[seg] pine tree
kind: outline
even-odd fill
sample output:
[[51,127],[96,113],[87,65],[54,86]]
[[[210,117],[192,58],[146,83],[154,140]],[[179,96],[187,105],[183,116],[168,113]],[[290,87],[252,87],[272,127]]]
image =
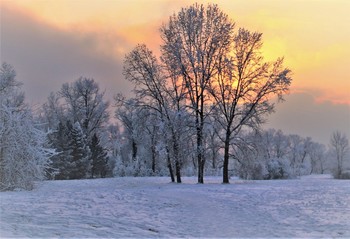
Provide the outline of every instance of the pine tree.
[[71,130],[73,126],[70,121],[66,121],[65,123],[61,122],[58,125],[56,130],[49,135],[49,139],[51,146],[55,149],[58,154],[51,158],[52,163],[51,166],[53,172],[49,172],[54,174],[54,179],[61,180],[65,179],[69,179],[70,171],[72,170],[71,163],[72,159],[71,154],[71,149],[70,142],[72,142]]
[[91,144],[90,149],[91,147],[91,158],[92,163],[91,176],[92,178],[98,176],[102,177],[102,178],[106,176],[107,171],[108,167],[108,162],[107,153],[105,149],[100,145],[100,141],[97,135],[95,133],[92,138]]
[[91,167],[90,164],[89,157],[90,151],[88,146],[87,146],[85,137],[79,122],[76,122],[73,126],[71,130],[71,134],[72,138],[71,143],[71,162],[70,166],[71,168],[69,178],[72,179],[79,179],[86,178]]

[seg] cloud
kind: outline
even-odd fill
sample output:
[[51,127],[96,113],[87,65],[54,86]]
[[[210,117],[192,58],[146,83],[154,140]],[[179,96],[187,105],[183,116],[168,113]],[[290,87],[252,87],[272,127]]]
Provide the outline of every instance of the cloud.
[[129,92],[131,88],[130,84],[124,80],[121,73],[122,69],[122,63],[124,54],[130,47],[127,41],[116,33],[100,31],[97,29],[84,29],[77,26],[73,29],[62,29],[41,21],[36,17],[16,8],[10,7],[3,4],[1,11],[1,61],[6,61],[14,66],[18,75],[18,80],[24,82],[24,88],[28,100],[33,103],[43,103],[51,91],[58,91],[63,83],[67,82],[71,82],[82,76],[91,77],[98,81],[102,90],[106,88],[106,93],[109,97],[118,92]]
[[272,128],[281,129],[286,133],[297,134],[306,137],[311,137],[315,140],[321,143],[328,144],[330,136],[334,131],[338,130],[346,134],[349,139],[350,135],[350,104],[335,104],[329,101],[319,102],[310,94],[306,92],[299,92],[288,95],[285,102],[277,105],[276,112],[269,117],[269,121],[265,128]]
[[[60,16],[66,11],[57,11],[53,18],[57,21],[51,22],[42,16],[34,15],[40,13],[41,8],[34,12],[26,8],[21,9],[1,2],[1,61],[6,61],[14,66],[18,74],[18,80],[24,83],[24,89],[30,103],[43,103],[51,91],[58,91],[63,83],[72,82],[81,76],[92,77],[99,82],[101,89],[106,89],[106,95],[110,100],[114,94],[120,92],[127,94],[132,88],[131,84],[123,79],[122,72],[123,56],[138,43],[145,43],[158,54],[160,39],[158,30],[163,21],[167,22],[169,15],[190,4],[185,1],[168,1],[153,5],[147,2],[133,2],[132,6],[138,5],[137,11],[122,4],[127,4],[123,2],[114,14],[114,7],[107,17],[103,13],[107,6],[98,12],[92,9],[101,19],[90,18],[90,11],[79,21],[71,16],[70,21],[60,25]],[[335,130],[340,130],[350,136],[350,111],[349,104],[335,104],[334,102],[349,102],[348,58],[344,58],[349,52],[343,45],[350,36],[345,32],[334,27],[331,34],[323,35],[325,31],[317,31],[316,36],[310,29],[315,22],[323,28],[324,24],[319,23],[319,14],[311,12],[315,19],[304,26],[304,17],[294,17],[304,4],[300,4],[284,13],[282,17],[270,8],[268,14],[257,15],[264,4],[250,4],[246,1],[228,2],[217,2],[235,20],[239,20],[238,24],[252,30],[263,30],[267,44],[271,41],[270,48],[276,50],[270,54],[285,55],[286,65],[291,67],[294,72],[293,90],[298,90],[287,97],[284,103],[277,105],[276,113],[270,116],[268,127],[279,128],[286,132],[309,136],[323,143],[328,143],[331,133]],[[327,30],[336,23],[338,19],[328,18]],[[264,26],[265,18],[272,19],[265,24],[278,21],[278,25]],[[284,3],[278,7],[284,10],[295,5]],[[298,65],[307,65],[311,62],[312,69],[301,69]],[[292,27],[287,29],[292,33],[286,34],[284,26]],[[64,4],[64,9],[77,9]],[[46,4],[46,10],[52,9],[51,4]],[[318,92],[305,91],[306,87]],[[320,68],[318,63],[327,64]],[[321,43],[316,39],[324,39]],[[339,16],[345,16],[343,12]],[[296,18],[298,22],[294,25]]]

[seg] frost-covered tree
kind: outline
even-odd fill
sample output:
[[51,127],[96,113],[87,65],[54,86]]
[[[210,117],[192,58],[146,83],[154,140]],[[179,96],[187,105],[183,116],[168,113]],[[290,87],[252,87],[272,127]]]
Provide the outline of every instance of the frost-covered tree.
[[88,140],[90,141],[94,133],[99,133],[97,132],[106,125],[109,119],[109,115],[107,110],[109,103],[103,99],[105,93],[101,93],[99,87],[98,83],[93,79],[81,77],[71,84],[67,83],[63,84],[60,91],[59,90],[59,95],[64,102],[65,110],[67,117],[73,122],[79,122]]
[[310,164],[311,168],[310,169],[310,174],[323,174],[328,168],[329,167],[327,159],[328,158],[326,146],[322,144],[314,142],[312,142],[312,144],[310,147],[310,153],[309,151],[310,159]]
[[155,173],[156,173],[157,155],[157,147],[159,135],[158,134],[158,125],[153,122],[154,123],[147,124],[145,129],[148,133],[150,144],[152,167],[152,172]]
[[208,114],[206,105],[209,98],[207,92],[208,87],[211,80],[217,72],[218,66],[222,64],[223,55],[227,54],[230,49],[234,24],[225,13],[222,12],[217,5],[211,4],[206,6],[195,4],[187,8],[183,8],[176,14],[172,15],[167,23],[162,26],[161,31],[161,35],[163,42],[161,48],[162,56],[162,60],[169,69],[173,69],[174,76],[185,86],[188,105],[192,112],[194,117],[196,136],[196,154],[198,170],[198,183],[204,183],[204,167],[205,163],[204,152],[204,126],[205,118]]
[[91,144],[90,147],[92,163],[91,173],[91,177],[93,178],[98,176],[103,178],[106,176],[108,169],[108,161],[107,152],[105,148],[104,148],[100,145],[100,141],[97,135],[95,133],[92,138]]
[[[162,75],[160,66],[158,63],[156,58],[150,50],[144,45],[139,45],[125,56],[123,74],[127,80],[135,84],[134,92],[136,95],[137,99],[133,100],[134,107],[138,107],[141,114],[141,110],[146,113],[145,118],[153,118],[153,122],[147,123],[144,124],[146,130],[151,134],[150,141],[150,146],[152,153],[152,170],[155,169],[155,152],[156,146],[155,137],[159,130],[157,115],[163,120],[164,102],[163,90],[166,83],[165,79]],[[170,164],[169,167],[171,178],[173,178],[172,168]],[[120,97],[117,101],[121,102]]]
[[16,79],[16,73],[12,66],[4,62],[0,69],[0,159],[0,190],[12,190],[16,188],[29,189],[33,188],[35,180],[41,180],[45,178],[46,172],[49,168],[50,158],[55,152],[45,147],[46,141],[46,133],[37,128],[34,121],[31,110],[24,102],[24,93],[20,91],[20,84]]
[[289,135],[290,143],[290,149],[289,158],[291,170],[293,171],[293,175],[299,176],[307,174],[310,172],[311,163],[310,160],[310,154],[312,147],[312,142],[311,138],[307,137],[308,138],[304,138],[298,135]]
[[329,167],[328,156],[325,146],[319,143],[315,142],[309,137],[304,138],[297,135],[289,135],[285,134],[280,130],[268,129],[270,130],[256,130],[246,132],[242,131],[232,147],[233,154],[230,156],[235,159],[234,170],[237,176],[247,179],[271,179],[292,178],[313,173],[324,173]]
[[332,134],[330,141],[330,144],[331,150],[335,158],[336,164],[334,175],[336,178],[340,178],[342,176],[344,169],[344,161],[346,156],[349,151],[349,142],[345,134],[340,133],[342,132],[337,131]]
[[115,116],[122,124],[124,128],[124,136],[128,141],[130,145],[131,150],[131,158],[134,162],[137,160],[139,144],[142,140],[142,123],[143,119],[140,116],[141,112],[139,107],[134,99],[125,100],[121,95],[116,97],[117,108]]
[[87,144],[87,141],[84,134],[79,122],[75,122],[71,130],[70,153],[71,159],[68,164],[69,170],[69,179],[80,179],[88,177],[90,173],[91,167],[90,154],[90,150]]
[[220,151],[222,147],[222,141],[220,135],[221,128],[220,126],[214,117],[211,117],[209,122],[205,125],[205,135],[204,139],[205,143],[205,157],[211,161],[208,170],[213,172],[211,173],[213,173],[217,174],[219,168],[221,169],[223,165],[221,152]]
[[[172,181],[174,181],[173,170],[173,163],[175,166],[176,182],[181,183],[181,170],[184,158],[181,155],[180,141],[186,136],[185,132],[188,128],[187,122],[186,118],[188,115],[184,107],[184,86],[177,81],[177,77],[173,73],[174,69],[170,67],[161,67],[153,53],[144,45],[139,45],[125,57],[124,71],[123,71],[125,78],[135,84],[136,105],[149,115],[146,117],[152,121],[145,125],[148,132],[152,129],[154,137],[157,133],[163,135],[164,144],[168,167]],[[151,139],[151,145],[153,160],[155,153],[155,141]]]
[[243,128],[248,127],[258,128],[264,121],[264,117],[274,111],[274,105],[270,98],[276,95],[281,101],[283,95],[288,91],[291,81],[289,69],[283,67],[283,58],[278,59],[274,62],[265,62],[261,52],[262,42],[262,34],[255,32],[253,33],[245,29],[241,29],[232,37],[232,52],[221,57],[222,64],[218,65],[218,70],[215,78],[211,81],[209,90],[215,102],[216,119],[223,128],[224,132],[223,140],[224,148],[223,183],[229,183],[228,169],[230,144]]
[[121,96],[118,99],[116,98],[117,105],[116,116],[120,121],[124,129],[121,135],[120,145],[118,147],[118,151],[117,160],[123,164],[119,166],[117,161],[117,167],[115,171],[118,175],[147,176],[155,175],[158,172],[163,170],[159,166],[163,163],[156,158],[159,158],[159,141],[161,136],[159,131],[160,123],[153,111],[146,107],[141,107],[136,99],[126,99]]
[[118,124],[110,124],[107,128],[106,133],[107,131],[107,143],[106,143],[102,145],[107,148],[108,162],[108,169],[106,177],[119,176],[118,173],[115,172],[117,163],[121,164],[121,151],[123,143],[121,128]]
[[51,162],[51,167],[53,178],[58,180],[69,179],[70,175],[70,170],[72,170],[71,165],[68,163],[72,161],[71,156],[71,147],[70,143],[72,142],[72,137],[71,133],[72,125],[70,121],[63,122],[59,122],[57,127],[50,133],[48,135],[50,145],[54,146],[57,154],[52,157]]
[[[85,147],[91,147],[93,134],[101,136],[107,135],[106,128],[108,124],[109,116],[108,109],[109,103],[104,100],[104,93],[100,91],[98,83],[93,79],[82,77],[72,83],[67,83],[63,84],[59,92],[50,94],[47,101],[43,106],[40,118],[48,130],[54,131],[49,135],[51,146],[56,149],[59,153],[53,160],[53,168],[57,168],[58,172],[54,179],[62,179],[79,178],[83,175],[73,176],[80,173],[71,173],[78,169],[73,168],[78,164],[72,162],[72,149],[71,145],[76,130],[72,124],[79,123],[83,135]],[[91,163],[92,158],[88,159]],[[109,168],[108,172],[113,171]],[[102,136],[102,139],[107,138]]]
[[39,118],[47,130],[48,129],[56,129],[60,123],[66,122],[65,121],[69,118],[63,106],[60,101],[61,100],[58,94],[51,92],[47,99],[47,101],[43,105],[40,113]]
[[258,180],[263,179],[267,173],[266,166],[270,158],[267,152],[269,151],[267,146],[266,139],[270,137],[263,137],[263,132],[255,131],[250,132],[246,133],[242,131],[238,138],[237,136],[232,147],[232,155],[230,155],[234,160],[234,170],[235,174],[241,178],[246,179],[251,179]]

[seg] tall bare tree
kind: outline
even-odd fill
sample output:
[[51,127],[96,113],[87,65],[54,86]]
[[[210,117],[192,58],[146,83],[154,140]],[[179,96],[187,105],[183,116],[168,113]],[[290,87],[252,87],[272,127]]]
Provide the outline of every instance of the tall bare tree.
[[264,121],[262,117],[274,111],[274,105],[270,100],[276,94],[281,101],[284,93],[288,91],[291,81],[290,70],[283,67],[283,57],[271,63],[265,62],[261,53],[262,39],[262,33],[253,32],[243,29],[239,29],[238,33],[233,38],[233,47],[231,55],[227,54],[220,59],[214,80],[210,80],[210,86],[209,90],[215,102],[215,106],[216,118],[223,128],[225,135],[223,136],[224,148],[223,183],[229,183],[228,169],[230,144],[243,127],[257,127]]
[[213,76],[217,74],[218,65],[222,64],[223,55],[226,55],[230,50],[232,39],[234,23],[230,21],[227,15],[221,11],[217,5],[211,4],[206,6],[195,4],[187,8],[182,8],[180,12],[171,16],[168,22],[161,27],[161,35],[163,42],[161,49],[163,63],[173,70],[180,81],[185,85],[189,107],[192,111],[195,118],[196,140],[196,155],[198,163],[198,183],[204,183],[204,170],[205,160],[203,150],[203,131],[205,118],[207,114],[206,109],[206,105],[208,98],[206,91]]
[[[164,137],[169,171],[173,181],[171,161],[174,161],[175,165],[176,179],[179,184],[181,181],[181,168],[182,164],[180,156],[180,141],[184,134],[184,122],[185,110],[183,106],[184,96],[184,89],[183,85],[179,85],[174,73],[173,72],[174,68],[166,68],[166,71],[161,67],[153,53],[144,45],[139,45],[125,56],[125,60],[124,71],[123,71],[125,78],[135,84],[135,88],[134,91],[137,97],[139,107],[148,108],[149,112],[153,111],[159,118],[162,123],[163,127],[158,130],[164,130]],[[170,152],[172,155],[173,160],[170,160]]]

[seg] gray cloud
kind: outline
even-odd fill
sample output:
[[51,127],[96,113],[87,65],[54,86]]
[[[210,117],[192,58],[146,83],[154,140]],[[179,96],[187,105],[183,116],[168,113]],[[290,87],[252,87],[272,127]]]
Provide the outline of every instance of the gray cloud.
[[[4,3],[1,8],[1,61],[6,61],[14,66],[18,74],[18,80],[24,83],[24,89],[29,103],[35,104],[44,102],[51,91],[58,91],[63,83],[73,81],[81,76],[92,77],[99,82],[101,89],[106,89],[106,95],[110,100],[114,94],[120,92],[128,94],[133,87],[124,80],[121,73],[122,69],[123,52],[115,49],[122,49],[126,52],[130,51],[133,46],[114,32],[104,32],[100,30],[93,32],[87,32],[78,28],[68,30],[55,27],[47,24],[25,13],[13,8],[8,8]],[[311,136],[314,140],[327,144],[331,133],[335,130],[339,130],[345,133],[350,137],[350,110],[349,105],[338,105],[328,102],[316,103],[314,97],[316,92],[309,92],[310,94],[304,93],[292,94],[286,97],[286,102],[277,105],[276,113],[269,117],[269,123],[265,126],[282,129],[286,133],[292,133],[304,136]]]
[[1,10],[1,62],[6,61],[15,67],[18,75],[18,80],[24,83],[23,89],[25,90],[28,101],[32,103],[40,103],[44,102],[51,91],[58,91],[63,83],[67,82],[71,82],[82,76],[91,77],[100,83],[101,89],[106,89],[106,94],[110,99],[116,92],[129,92],[131,88],[130,84],[124,80],[121,73],[122,69],[122,61],[123,55],[111,52],[117,47],[128,49],[130,47],[124,39],[115,34],[102,32],[85,32],[79,29],[71,30],[63,30],[40,21],[33,17],[13,8],[9,8],[4,5]]
[[277,105],[275,114],[273,114],[269,117],[269,121],[266,127],[281,129],[286,133],[298,134],[305,137],[311,137],[316,141],[321,143],[328,144],[331,135],[336,129],[344,133],[350,138],[350,106],[345,104],[334,104],[330,101],[319,103],[315,102],[315,97],[307,93],[294,93],[286,97],[286,101]]

